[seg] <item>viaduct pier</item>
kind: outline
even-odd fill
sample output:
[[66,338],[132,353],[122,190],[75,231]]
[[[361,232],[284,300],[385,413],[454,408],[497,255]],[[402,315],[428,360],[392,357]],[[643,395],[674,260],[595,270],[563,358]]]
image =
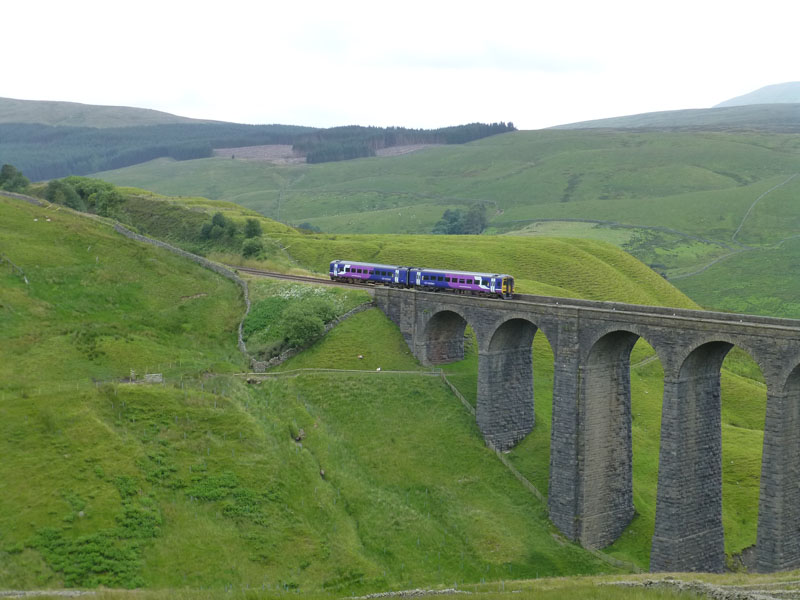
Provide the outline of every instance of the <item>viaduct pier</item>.
[[566,536],[588,547],[602,548],[617,539],[633,517],[630,354],[635,342],[642,337],[654,348],[664,368],[664,381],[656,515],[651,555],[651,571],[723,571],[723,557],[720,368],[727,353],[734,345],[746,351],[760,367],[768,388],[759,501],[757,560],[759,571],[775,571],[800,567],[800,321],[724,313],[534,296],[516,296],[512,301],[377,287],[374,301],[398,326],[414,355],[424,364],[442,364],[464,358],[464,332],[468,323],[476,334],[479,358],[476,420],[487,444],[500,450],[509,449],[525,437],[534,427],[532,341],[539,329],[545,334],[555,355],[548,505],[550,519]]

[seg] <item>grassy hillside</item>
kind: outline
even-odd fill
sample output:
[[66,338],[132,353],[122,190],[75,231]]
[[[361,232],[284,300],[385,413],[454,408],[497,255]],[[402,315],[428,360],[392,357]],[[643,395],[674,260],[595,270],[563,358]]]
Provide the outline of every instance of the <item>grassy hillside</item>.
[[[456,147],[437,147],[398,157],[367,159],[334,164],[278,166],[249,161],[213,159],[178,163],[164,160],[100,175],[106,180],[174,195],[197,195],[232,201],[257,212],[295,225],[305,223],[331,233],[429,233],[446,209],[464,209],[477,202],[488,207],[489,226],[486,232],[541,237],[556,235],[606,240],[627,250],[688,291],[705,306],[725,309],[740,304],[757,313],[800,317],[799,310],[771,288],[785,289],[796,296],[800,258],[788,242],[776,251],[772,248],[795,236],[799,223],[793,200],[800,185],[800,136],[759,132],[548,130],[507,134]],[[715,284],[704,267],[719,260],[714,269],[739,283],[728,301],[717,297]],[[773,269],[778,278],[765,287],[761,273]],[[741,252],[754,253],[743,263],[729,260]]]
[[[327,590],[331,592],[608,570],[607,566],[575,546],[553,538],[544,511],[484,447],[474,423],[441,382],[423,376],[313,375],[250,386],[224,374],[244,369],[235,344],[235,328],[243,306],[236,286],[174,256],[124,240],[100,222],[3,199],[0,244],[5,257],[23,270],[28,283],[5,262],[0,270],[1,365],[0,411],[0,581],[3,587],[95,586],[126,587],[251,587],[272,590]],[[131,371],[164,373],[164,385],[120,383]],[[384,318],[367,326],[377,339],[400,339]],[[411,369],[418,368],[408,354],[383,348]]]
[[[458,147],[437,147],[399,157],[367,159],[334,164],[276,166],[256,162],[216,159],[175,163],[159,161],[121,171],[101,173],[102,178],[117,184],[130,185],[170,195],[196,195],[232,201],[274,218],[297,224],[306,220],[329,232],[428,233],[445,208],[483,202],[490,206],[490,226],[507,229],[521,222],[542,219],[599,219],[650,226],[663,226],[722,242],[734,232],[750,203],[774,181],[797,171],[800,164],[800,137],[756,134],[589,132],[577,131],[536,131],[502,135]],[[416,213],[419,206],[436,209],[424,218]]]
[[[266,595],[296,590],[341,595],[349,592],[612,571],[612,567],[559,537],[546,520],[546,507],[521,486],[484,445],[473,419],[437,377],[427,376],[411,356],[396,328],[377,309],[358,314],[279,370],[306,368],[360,369],[368,372],[286,374],[253,386],[229,374],[246,368],[236,348],[235,328],[244,308],[236,286],[168,254],[122,239],[100,222],[3,199],[0,203],[0,253],[23,270],[28,283],[7,262],[0,264],[0,489],[0,587],[94,586],[163,588],[262,589]],[[423,239],[403,237],[307,235],[263,221],[264,239],[278,248],[282,263],[321,269],[333,254],[386,261],[402,257],[444,266],[467,261],[480,268],[511,263],[525,291],[692,307],[692,303],[655,273],[602,242],[492,237]],[[723,393],[726,535],[729,552],[736,552],[754,542],[764,399],[751,367],[736,354],[726,362]],[[658,362],[642,363],[653,352],[642,343],[633,356],[636,522],[610,552],[646,567],[653,516],[661,378]],[[546,494],[553,356],[544,337],[536,336],[535,353],[537,428],[510,456],[519,469]],[[473,345],[463,362],[447,367],[452,379],[474,403],[476,360]],[[234,207],[194,200],[187,208],[149,198],[153,212],[225,210],[232,220],[248,216]],[[132,372],[164,372],[164,385],[121,384]],[[255,285],[255,302],[270,298],[271,286]],[[389,369],[422,373],[399,375]]]

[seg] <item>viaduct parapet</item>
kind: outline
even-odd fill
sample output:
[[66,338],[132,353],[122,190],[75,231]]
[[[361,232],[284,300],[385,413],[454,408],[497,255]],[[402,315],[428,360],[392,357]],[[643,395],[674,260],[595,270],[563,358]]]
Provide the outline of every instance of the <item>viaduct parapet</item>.
[[588,547],[601,548],[617,539],[633,517],[630,364],[630,351],[640,337],[655,349],[664,369],[664,381],[656,517],[651,556],[651,571],[723,571],[725,558],[722,519],[722,492],[720,370],[724,357],[734,345],[746,350],[759,366],[768,385],[756,550],[759,571],[773,571],[800,568],[800,321],[721,313],[525,295],[516,300],[498,300],[377,287],[374,301],[398,326],[414,355],[424,364],[442,364],[464,358],[464,332],[468,323],[476,334],[479,359],[476,415],[478,424],[487,444],[500,450],[512,448],[532,430],[534,423],[532,340],[539,329],[546,335],[555,356],[548,505],[551,520],[566,536]]

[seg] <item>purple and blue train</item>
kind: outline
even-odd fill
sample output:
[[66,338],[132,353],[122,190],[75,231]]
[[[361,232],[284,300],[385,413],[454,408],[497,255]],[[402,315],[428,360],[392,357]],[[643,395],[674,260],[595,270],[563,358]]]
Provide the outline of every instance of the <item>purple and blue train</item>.
[[330,264],[329,276],[332,280],[351,283],[366,283],[393,287],[410,288],[437,292],[446,291],[462,294],[476,295],[509,299],[513,297],[514,287],[514,279],[510,275],[412,267],[342,260],[333,260]]

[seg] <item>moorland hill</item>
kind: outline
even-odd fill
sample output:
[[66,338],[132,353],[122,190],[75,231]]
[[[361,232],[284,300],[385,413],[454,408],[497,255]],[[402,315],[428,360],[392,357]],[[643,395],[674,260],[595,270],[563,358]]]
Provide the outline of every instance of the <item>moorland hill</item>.
[[552,129],[621,129],[673,131],[677,130],[700,131],[764,131],[776,133],[800,133],[800,100],[788,100],[784,103],[774,103],[765,99],[763,103],[745,102],[734,104],[723,103],[712,108],[688,109],[652,112],[625,116],[606,118],[559,125]]
[[115,128],[120,127],[146,126],[181,123],[210,123],[214,121],[183,117],[156,110],[122,106],[106,106],[60,101],[44,101],[0,98],[0,123],[26,123],[65,127]]
[[735,106],[761,104],[794,103],[800,103],[800,82],[786,82],[784,83],[769,85],[743,95],[732,98],[715,105],[715,107]]

